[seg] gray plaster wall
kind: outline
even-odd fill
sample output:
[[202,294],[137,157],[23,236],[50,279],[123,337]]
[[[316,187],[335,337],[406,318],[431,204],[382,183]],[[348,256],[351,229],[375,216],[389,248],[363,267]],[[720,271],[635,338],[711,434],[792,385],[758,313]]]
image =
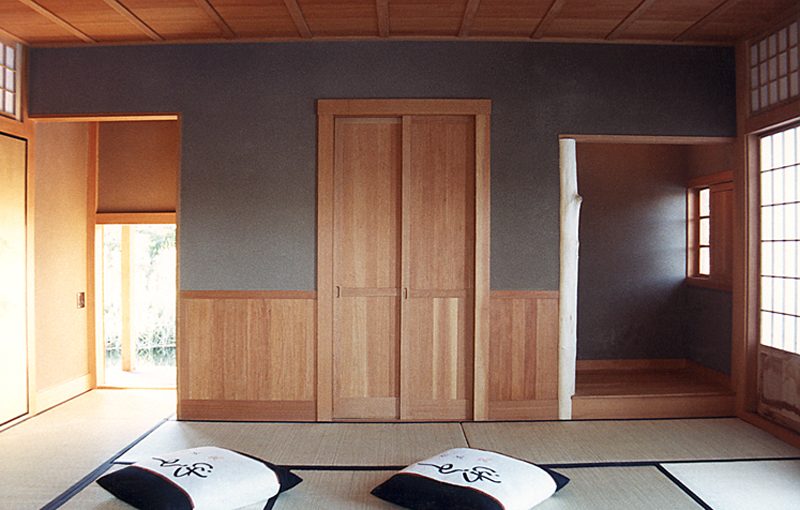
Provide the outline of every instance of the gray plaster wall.
[[685,220],[686,147],[669,145],[577,144],[577,155],[579,192],[583,198],[579,234],[578,315],[578,359],[595,359],[686,358],[688,352],[685,324],[686,314],[684,293],[686,240]]
[[734,57],[731,48],[675,46],[449,42],[316,42],[271,44],[169,45],[74,48],[33,48],[30,52],[30,110],[32,114],[73,114],[143,112],[180,112],[182,139],[180,210],[181,289],[188,290],[315,289],[316,171],[316,98],[490,98],[493,102],[491,137],[492,178],[491,283],[494,289],[558,289],[559,247],[558,135],[565,133],[730,136],[735,134]]
[[719,290],[687,286],[685,294],[686,304],[686,322],[687,358],[709,368],[725,373],[730,375],[731,367],[732,335],[732,301],[730,292]]

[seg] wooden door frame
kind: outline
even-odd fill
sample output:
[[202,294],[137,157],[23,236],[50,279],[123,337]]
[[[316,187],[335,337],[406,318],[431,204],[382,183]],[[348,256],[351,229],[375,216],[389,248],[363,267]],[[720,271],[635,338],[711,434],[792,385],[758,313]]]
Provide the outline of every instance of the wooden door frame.
[[336,116],[468,115],[475,117],[475,280],[473,386],[473,419],[488,420],[489,297],[490,229],[490,129],[491,100],[485,99],[322,99],[317,101],[318,130],[317,151],[317,316],[316,383],[317,421],[333,421],[333,258],[334,196],[334,121]]

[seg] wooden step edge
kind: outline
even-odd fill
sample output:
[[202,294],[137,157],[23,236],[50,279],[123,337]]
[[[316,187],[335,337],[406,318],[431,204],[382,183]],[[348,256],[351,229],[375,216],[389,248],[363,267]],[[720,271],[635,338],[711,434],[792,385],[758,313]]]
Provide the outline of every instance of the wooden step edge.
[[687,392],[667,393],[653,394],[655,393],[645,394],[616,394],[594,395],[589,395],[577,393],[573,395],[572,399],[617,399],[621,398],[625,399],[642,398],[674,398],[679,397],[683,398],[704,397],[735,397],[734,391],[711,391],[709,392]]
[[639,371],[654,370],[676,370],[688,368],[688,360],[683,358],[677,359],[636,359],[604,360],[576,360],[576,372],[616,371],[625,371],[634,370]]

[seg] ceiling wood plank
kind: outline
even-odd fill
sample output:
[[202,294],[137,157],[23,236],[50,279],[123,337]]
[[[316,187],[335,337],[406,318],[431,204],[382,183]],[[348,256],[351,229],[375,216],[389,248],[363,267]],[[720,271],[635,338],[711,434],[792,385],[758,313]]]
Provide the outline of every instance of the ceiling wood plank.
[[158,41],[162,41],[165,39],[131,11],[127,7],[117,0],[103,0],[106,4],[112,8],[149,37],[153,40]]
[[752,40],[766,36],[773,32],[777,28],[785,24],[789,24],[791,19],[792,20],[800,16],[800,1],[799,3],[792,5],[787,9],[765,22],[760,23],[758,27],[747,34],[747,36],[742,38],[742,40]]
[[554,0],[548,9],[548,10],[532,33],[530,37],[534,39],[537,39],[542,37],[545,31],[555,19],[565,4],[567,0]]
[[304,38],[311,38],[312,34],[300,7],[296,0],[284,0],[284,3],[296,27],[299,34]]
[[378,29],[380,37],[388,37],[390,34],[389,2],[390,0],[376,0],[376,8],[378,25]]
[[17,0],[65,30],[74,36],[85,42],[92,43],[97,42],[97,41],[68,22],[40,4],[33,0]]
[[618,38],[627,28],[641,17],[657,0],[643,0],[640,4],[619,23],[606,37],[607,40]]
[[0,37],[8,42],[16,42],[21,43],[27,45],[31,45],[28,41],[12,33],[0,28]]
[[683,41],[689,39],[692,32],[704,26],[714,19],[717,16],[725,12],[741,0],[722,0],[719,4],[708,13],[674,38],[674,42]]
[[473,24],[475,16],[479,7],[481,0],[469,0],[466,6],[460,29],[458,35],[460,37],[466,37],[468,36]]
[[225,38],[232,39],[237,38],[235,33],[224,19],[214,7],[209,0],[196,0],[197,5],[216,23]]

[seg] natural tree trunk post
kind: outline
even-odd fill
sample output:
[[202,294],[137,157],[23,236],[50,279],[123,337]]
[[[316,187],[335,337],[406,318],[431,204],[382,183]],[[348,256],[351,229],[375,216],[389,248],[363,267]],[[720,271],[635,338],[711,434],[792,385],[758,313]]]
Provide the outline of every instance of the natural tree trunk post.
[[576,150],[576,140],[563,138],[560,142],[560,279],[559,330],[559,360],[558,383],[559,420],[572,419],[572,397],[575,391],[577,336],[577,305],[579,234],[579,216],[582,199],[578,193]]

